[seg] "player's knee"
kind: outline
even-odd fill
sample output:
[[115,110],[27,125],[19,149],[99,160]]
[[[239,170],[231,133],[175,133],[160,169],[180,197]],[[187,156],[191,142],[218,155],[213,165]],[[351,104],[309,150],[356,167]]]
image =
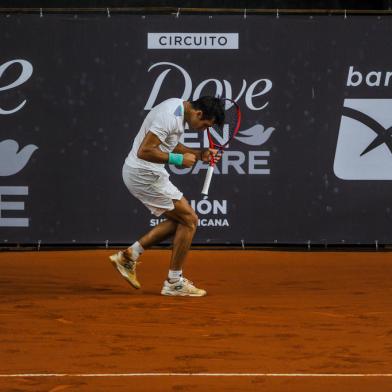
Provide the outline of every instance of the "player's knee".
[[186,218],[184,219],[186,226],[194,231],[196,230],[198,223],[198,217],[195,212],[190,212],[192,213],[187,214]]

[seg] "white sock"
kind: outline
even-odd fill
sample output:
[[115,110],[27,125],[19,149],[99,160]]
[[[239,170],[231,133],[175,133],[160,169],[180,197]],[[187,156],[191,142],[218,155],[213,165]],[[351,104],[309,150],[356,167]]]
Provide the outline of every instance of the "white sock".
[[179,281],[182,277],[182,270],[169,270],[168,277],[169,282],[173,283]]
[[130,247],[132,250],[132,258],[135,262],[139,257],[144,251],[144,249],[138,241],[137,241]]

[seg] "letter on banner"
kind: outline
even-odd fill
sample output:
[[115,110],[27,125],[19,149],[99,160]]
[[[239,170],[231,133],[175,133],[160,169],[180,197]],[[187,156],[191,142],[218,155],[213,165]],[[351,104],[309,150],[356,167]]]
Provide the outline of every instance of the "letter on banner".
[[[26,82],[31,76],[33,72],[33,68],[31,63],[25,60],[18,59],[7,62],[0,66],[0,79],[3,74],[7,68],[13,64],[18,63],[22,66],[22,72],[16,81],[4,87],[0,87],[0,91],[8,90],[18,86]],[[0,107],[0,114],[6,115],[14,113],[20,110],[25,104],[27,100],[24,100],[20,105],[15,108],[11,110],[5,110]]]
[[24,202],[7,202],[2,200],[2,195],[28,195],[28,186],[0,186],[0,227],[28,227],[29,223],[28,218],[6,218],[2,217],[2,211],[9,210],[24,210]]

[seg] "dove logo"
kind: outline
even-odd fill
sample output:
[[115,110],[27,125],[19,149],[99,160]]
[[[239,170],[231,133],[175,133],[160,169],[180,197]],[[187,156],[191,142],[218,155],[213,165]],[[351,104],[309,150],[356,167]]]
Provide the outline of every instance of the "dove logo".
[[257,124],[248,129],[243,131],[239,131],[239,135],[234,138],[247,145],[254,146],[258,146],[264,144],[270,137],[275,128],[270,127],[266,129],[261,124]]
[[334,172],[337,177],[344,180],[392,180],[392,99],[345,99],[341,121],[334,163]]
[[[268,95],[274,86],[272,80],[264,78],[249,82],[243,78],[241,86],[235,91],[230,80],[223,79],[209,78],[201,81],[195,86],[191,76],[186,69],[177,64],[169,62],[158,62],[150,66],[148,72],[155,72],[161,68],[160,74],[156,78],[144,108],[146,110],[151,110],[154,106],[163,87],[174,88],[169,78],[176,76],[183,88],[176,95],[184,100],[195,100],[204,95],[206,90],[214,95],[231,99],[237,102],[242,101],[241,107],[246,108],[252,112],[264,110],[269,104]],[[239,174],[254,174],[269,175],[268,161],[266,158],[270,156],[270,151],[239,151],[230,147],[223,155],[219,167],[215,165],[214,174],[228,174],[232,172]],[[265,143],[270,137],[274,129],[270,127],[265,129],[263,125],[257,124],[248,129],[240,131],[233,144],[240,142],[248,146],[259,146]],[[184,132],[180,142],[191,148],[209,148],[207,133],[203,136],[196,132]],[[209,168],[207,164],[199,160],[193,168],[179,168],[173,165],[169,165],[170,170],[175,174],[181,175],[189,173],[197,174],[202,170]],[[219,135],[215,135],[219,142]],[[227,137],[220,141],[227,140]]]
[[18,152],[19,148],[18,143],[14,140],[5,140],[0,143],[0,176],[10,176],[15,174],[21,171],[26,165],[32,155],[38,148],[36,145],[28,145],[23,148]]

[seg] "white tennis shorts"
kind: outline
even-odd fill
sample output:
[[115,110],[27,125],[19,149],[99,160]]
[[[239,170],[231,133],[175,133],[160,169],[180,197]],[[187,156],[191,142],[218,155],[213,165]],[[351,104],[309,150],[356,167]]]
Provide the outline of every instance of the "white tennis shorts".
[[146,169],[134,168],[124,164],[122,172],[123,180],[130,193],[142,202],[151,212],[158,217],[162,215],[166,211],[170,211],[174,209],[174,205],[173,200],[179,200],[183,197],[183,193],[178,190],[169,180],[169,174],[165,172],[160,173],[151,171]]

